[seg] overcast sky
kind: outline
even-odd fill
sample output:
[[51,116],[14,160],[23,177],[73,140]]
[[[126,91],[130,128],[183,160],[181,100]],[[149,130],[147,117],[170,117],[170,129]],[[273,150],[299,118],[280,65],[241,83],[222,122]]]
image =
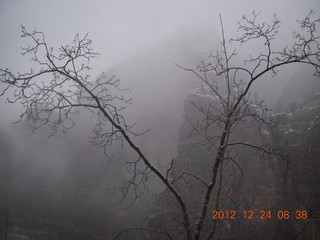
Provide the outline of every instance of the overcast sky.
[[[25,45],[20,37],[20,24],[30,29],[36,28],[44,32],[48,43],[54,46],[64,45],[70,42],[76,33],[84,34],[88,33],[94,44],[93,48],[102,55],[92,63],[93,73],[95,75],[133,54],[145,46],[160,40],[182,26],[193,28],[198,26],[205,25],[214,28],[219,32],[219,13],[221,13],[224,21],[226,35],[232,37],[236,32],[236,24],[243,14],[248,14],[253,10],[262,11],[262,16],[270,19],[275,11],[282,21],[283,31],[289,31],[295,20],[301,18],[307,14],[310,9],[320,10],[320,1],[312,0],[242,1],[186,1],[182,0],[170,1],[151,0],[145,1],[126,0],[94,1],[58,1],[0,0],[0,57],[0,68],[10,68],[15,70],[28,69],[29,59],[21,57],[19,47]],[[1,112],[4,107],[0,107]]]
[[133,54],[138,49],[157,40],[173,31],[181,25],[194,25],[207,24],[219,29],[219,26],[215,26],[218,21],[218,13],[222,14],[226,27],[226,32],[234,32],[237,22],[242,15],[253,10],[262,11],[263,16],[277,12],[282,21],[288,21],[305,15],[311,8],[320,10],[320,1],[302,0],[298,1],[290,0],[266,1],[185,1],[181,0],[171,1],[151,0],[145,1],[126,1],[122,0],[104,1],[65,1],[44,0],[34,1],[0,0],[0,27],[1,31],[0,40],[1,44],[0,49],[1,53],[0,66],[11,66],[19,60],[19,47],[22,43],[19,37],[21,24],[31,29],[35,28],[45,32],[48,42],[59,45],[69,43],[76,33],[84,34],[89,33],[94,43],[94,48],[101,53],[101,57],[95,65],[95,71],[100,72],[129,55]]

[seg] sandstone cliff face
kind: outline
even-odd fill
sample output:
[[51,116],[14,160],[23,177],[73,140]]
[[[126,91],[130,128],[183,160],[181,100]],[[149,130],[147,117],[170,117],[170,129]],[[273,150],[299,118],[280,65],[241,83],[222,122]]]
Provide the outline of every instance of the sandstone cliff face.
[[[230,148],[227,154],[228,157],[223,161],[222,170],[222,183],[220,187],[218,182],[215,188],[212,200],[209,205],[210,211],[216,210],[218,200],[219,201],[218,210],[231,211],[236,211],[239,218],[235,220],[227,219],[220,220],[221,223],[216,234],[217,239],[270,239],[270,235],[266,236],[265,232],[275,227],[269,220],[265,220],[253,219],[255,220],[244,219],[243,211],[254,211],[257,216],[262,210],[266,211],[274,209],[278,199],[274,197],[276,194],[276,187],[277,182],[271,169],[270,162],[266,159],[262,159],[259,153],[243,146],[235,146]],[[180,128],[180,135],[178,149],[178,154],[175,160],[175,176],[179,176],[184,171],[188,171],[199,176],[207,182],[210,182],[214,163],[215,162],[216,146],[203,141],[199,135],[192,133],[193,128],[192,124],[196,124],[197,121],[201,121],[202,113],[196,108],[215,106],[219,105],[218,99],[206,92],[201,87],[192,91],[185,100],[184,108],[185,118]],[[230,137],[230,142],[244,141],[244,142],[258,145],[262,143],[262,139],[259,130],[259,125],[253,120],[243,119]],[[199,215],[200,207],[204,200],[205,189],[202,184],[187,177],[178,187],[183,190],[184,196],[188,199],[191,210],[195,216]],[[222,135],[222,130],[217,126],[212,126],[207,134],[210,136]],[[269,132],[265,129],[262,133],[264,138],[269,138]],[[206,226],[204,226],[209,228],[211,215],[210,215]],[[220,197],[216,196],[220,188]],[[257,107],[252,103],[252,108]],[[220,174],[217,181],[220,182]]]
[[[256,213],[263,211],[272,211],[272,217],[269,221],[260,219],[248,220],[241,219],[235,220],[222,220],[215,239],[293,239],[315,239],[319,239],[319,225],[315,219],[319,219],[320,213],[320,193],[318,189],[320,182],[320,163],[319,159],[320,147],[320,80],[314,77],[303,81],[302,77],[308,76],[308,69],[302,69],[289,83],[279,100],[276,109],[279,111],[268,118],[273,124],[270,128],[262,131],[275,148],[283,154],[286,158],[275,156],[268,157],[261,159],[259,153],[243,147],[232,148],[232,154],[241,171],[240,173],[231,161],[225,161],[222,174],[224,183],[221,188],[221,195],[224,199],[219,206],[219,210],[235,210],[239,212],[252,210]],[[189,123],[194,123],[201,118],[201,114],[195,107],[214,105],[218,104],[215,98],[198,89],[192,91],[185,100],[184,109],[185,118],[180,128],[180,133],[177,158],[175,160],[175,175],[179,176],[183,171],[189,171],[203,178],[206,182],[210,182],[210,176],[214,162],[215,148],[202,142],[200,137],[191,134],[193,126]],[[199,182],[186,178],[179,187],[183,190],[183,195],[189,199],[195,216],[203,200],[204,188]],[[244,120],[233,134],[233,140],[244,140],[250,143],[261,143],[261,136],[255,123]],[[289,220],[278,219],[277,214],[279,210],[287,210],[291,212],[307,210],[310,221],[300,220],[290,218]],[[217,197],[213,197],[209,207],[215,211]],[[218,128],[212,128],[209,132],[212,136],[220,133]]]
[[273,144],[277,146],[286,147],[286,151],[288,155],[288,161],[278,161],[277,176],[280,180],[278,188],[278,195],[281,196],[281,203],[283,208],[295,210],[307,210],[309,221],[292,221],[286,224],[286,228],[290,231],[283,231],[287,238],[292,238],[301,232],[297,239],[317,239],[320,237],[318,220],[320,216],[320,193],[319,189],[320,179],[320,163],[319,159],[320,147],[320,83],[319,78],[310,76],[310,68],[302,69],[290,80],[279,101],[277,109],[278,113],[273,115],[271,118],[274,123],[273,132],[274,139]]

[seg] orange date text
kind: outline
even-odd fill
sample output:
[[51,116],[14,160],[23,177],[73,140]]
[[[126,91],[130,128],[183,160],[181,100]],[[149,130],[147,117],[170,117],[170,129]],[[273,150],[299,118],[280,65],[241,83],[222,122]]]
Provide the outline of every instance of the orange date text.
[[305,210],[300,210],[292,211],[286,210],[270,211],[260,210],[262,211],[252,210],[239,211],[229,210],[214,210],[216,211],[212,211],[212,219],[216,220],[227,219],[249,219],[247,220],[259,219],[263,220],[274,219],[286,220],[291,219],[301,219],[303,220],[308,219],[308,212]]

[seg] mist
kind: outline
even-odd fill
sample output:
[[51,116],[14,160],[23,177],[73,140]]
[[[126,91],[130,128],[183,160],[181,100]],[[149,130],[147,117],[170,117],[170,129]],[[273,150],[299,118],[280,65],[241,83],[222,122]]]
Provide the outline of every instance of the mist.
[[[57,48],[71,43],[77,33],[81,36],[87,34],[92,41],[94,50],[100,55],[90,61],[90,81],[94,82],[103,73],[108,77],[116,76],[120,81],[120,88],[126,90],[122,93],[133,100],[131,104],[126,104],[122,114],[135,133],[144,133],[133,137],[135,143],[155,166],[165,170],[173,159],[183,166],[192,161],[206,161],[213,156],[207,147],[191,147],[189,118],[197,121],[199,116],[189,103],[193,101],[208,106],[207,101],[195,94],[204,85],[195,75],[181,68],[196,69],[201,61],[210,61],[210,56],[221,50],[222,32],[219,13],[221,17],[229,54],[236,48],[237,54],[231,64],[251,67],[242,63],[250,54],[257,55],[261,50],[261,41],[253,42],[249,45],[228,41],[239,36],[237,24],[244,15],[250,15],[253,11],[260,12],[261,21],[271,22],[274,12],[281,21],[278,37],[273,42],[275,50],[280,51],[282,46],[292,44],[292,31],[299,30],[296,20],[304,17],[313,9],[319,17],[320,2],[311,0],[253,1],[128,1],[98,1],[12,1],[2,0],[0,4],[0,56],[0,68],[22,73],[39,67],[26,56],[21,55],[21,46],[28,46],[26,39],[20,38],[22,25],[31,31],[35,29],[44,33],[48,45]],[[118,190],[131,175],[126,162],[141,158],[124,142],[119,141],[104,149],[91,143],[97,116],[93,113],[81,110],[74,120],[76,125],[66,133],[59,132],[51,137],[48,125],[33,132],[27,119],[15,124],[24,108],[18,103],[11,104],[5,99],[15,92],[10,91],[0,98],[0,234],[8,239],[39,239],[42,231],[46,239],[111,239],[120,231],[138,226],[157,227],[163,221],[178,217],[176,212],[169,212],[170,208],[177,208],[169,194],[163,193],[166,188],[152,172],[145,187],[141,189],[140,197],[136,198],[134,192],[129,192],[127,197],[122,200],[123,192]],[[279,116],[290,121],[290,107],[295,104],[303,108],[306,100],[312,106],[317,104],[316,100],[307,97],[316,95],[320,85],[312,69],[301,65],[294,67],[290,65],[282,68],[276,76],[266,75],[254,83],[250,91],[267,105],[270,110],[269,116]],[[241,202],[245,191],[251,192],[243,200],[249,209],[258,206],[256,201],[264,202],[261,206],[273,208],[279,193],[277,176],[283,174],[281,169],[272,170],[272,160],[250,166],[248,159],[257,159],[257,153],[250,155],[246,150],[236,149],[236,154],[240,158],[239,165],[247,177],[235,198]],[[318,126],[317,115],[319,110],[315,105],[312,113],[307,113],[304,122],[310,124],[304,128]],[[317,144],[319,136],[315,130],[314,135],[302,134],[301,147]],[[237,133],[242,138],[257,141],[246,122]],[[127,239],[162,239],[130,232]],[[315,200],[305,203],[317,217],[318,193]],[[273,144],[287,141],[291,147],[296,146],[287,135],[284,141],[280,136]],[[262,200],[255,197],[269,191],[273,199]],[[190,186],[190,193],[183,192],[182,196],[190,196],[197,185]],[[254,237],[261,237],[267,228],[258,226],[262,233]],[[281,233],[278,228],[272,228],[273,234]],[[170,227],[178,229],[176,220]],[[294,102],[296,98],[302,99],[299,104]],[[284,128],[278,127],[276,131],[280,133]],[[6,87],[1,82],[0,91]],[[198,204],[198,198],[191,206]],[[232,174],[227,169],[225,175]],[[302,79],[308,84],[301,84]],[[260,183],[260,178],[267,179]],[[287,130],[292,128],[287,124]]]

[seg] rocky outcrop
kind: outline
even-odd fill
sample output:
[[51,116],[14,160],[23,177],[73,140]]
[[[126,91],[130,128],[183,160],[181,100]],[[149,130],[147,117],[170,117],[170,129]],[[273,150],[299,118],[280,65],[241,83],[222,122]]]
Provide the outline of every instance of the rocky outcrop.
[[274,114],[271,118],[274,123],[273,131],[274,141],[274,145],[284,148],[288,157],[285,161],[280,159],[278,160],[277,175],[280,181],[278,188],[278,195],[281,196],[281,204],[282,208],[290,210],[306,210],[308,213],[308,221],[290,221],[286,223],[282,222],[279,225],[278,231],[288,239],[293,238],[298,235],[298,239],[316,239],[320,238],[319,229],[320,205],[320,194],[319,190],[320,180],[320,163],[319,159],[320,147],[320,83],[319,78],[310,76],[312,69],[302,68],[297,73],[290,81],[278,103],[278,113]]
[[[268,118],[272,124],[270,128],[258,131],[258,127],[256,123],[248,121],[242,121],[232,135],[233,139],[245,140],[247,142],[259,144],[261,140],[261,134],[269,140],[278,155],[272,155],[262,159],[260,154],[243,146],[232,149],[233,160],[237,166],[230,161],[224,161],[222,177],[224,182],[220,195],[224,200],[220,202],[219,210],[252,211],[256,214],[261,214],[261,211],[271,211],[272,217],[268,219],[252,219],[223,220],[217,232],[217,239],[294,239],[319,239],[319,225],[316,220],[320,215],[320,192],[318,191],[320,170],[320,162],[318,158],[320,151],[320,86],[319,79],[310,77],[309,70],[303,68],[289,82],[278,102],[276,108],[277,112]],[[200,137],[191,132],[194,124],[201,119],[201,113],[198,109],[202,107],[216,106],[220,103],[214,96],[207,94],[203,88],[199,88],[192,91],[185,100],[184,109],[185,118],[180,128],[180,133],[177,158],[175,160],[175,176],[179,176],[184,171],[188,171],[197,175],[209,183],[214,161],[215,148],[201,141]],[[194,216],[199,211],[205,189],[201,183],[191,178],[184,178],[178,186],[190,203]],[[291,215],[288,220],[279,219],[277,211],[289,211]],[[307,211],[309,220],[297,219],[297,211]],[[213,127],[208,131],[208,135],[214,136],[221,134],[220,129]],[[209,207],[214,211],[217,198],[217,187]],[[240,172],[233,169],[241,169]]]

